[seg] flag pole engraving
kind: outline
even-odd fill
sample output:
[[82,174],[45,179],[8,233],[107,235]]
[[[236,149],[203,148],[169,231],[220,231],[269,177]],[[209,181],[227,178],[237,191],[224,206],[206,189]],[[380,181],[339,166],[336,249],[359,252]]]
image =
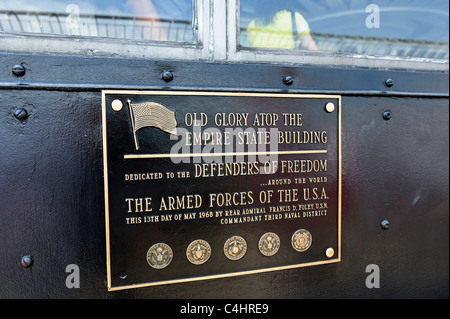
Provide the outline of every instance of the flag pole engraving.
[[131,105],[131,100],[128,99],[127,101],[129,106],[130,114],[132,125],[134,138],[136,149],[137,150],[139,150],[139,145],[137,140],[135,126],[134,122],[134,118]]
[[131,120],[136,150],[139,150],[139,144],[136,133],[142,128],[149,127],[154,127],[159,129],[167,133],[177,136],[177,126],[178,124],[175,117],[175,112],[168,109],[162,105],[154,102],[147,102],[136,104],[132,104],[130,99],[127,100],[129,107]]

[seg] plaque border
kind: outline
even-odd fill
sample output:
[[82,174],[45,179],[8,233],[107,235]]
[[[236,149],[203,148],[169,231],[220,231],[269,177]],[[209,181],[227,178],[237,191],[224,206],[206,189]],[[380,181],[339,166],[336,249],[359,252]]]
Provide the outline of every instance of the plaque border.
[[[301,94],[242,92],[197,91],[174,91],[152,90],[102,90],[102,128],[103,150],[104,188],[105,212],[106,242],[107,285],[108,292],[139,288],[181,283],[185,283],[206,280],[240,276],[307,267],[328,264],[337,263],[341,261],[341,239],[342,235],[341,230],[342,196],[342,143],[341,139],[342,129],[341,125],[342,121],[342,96],[334,94]],[[290,265],[260,269],[228,273],[187,278],[176,279],[119,286],[112,286],[111,273],[110,242],[109,203],[107,140],[106,103],[106,94],[148,95],[196,96],[247,97],[290,98],[295,99],[337,99],[338,101],[338,161],[338,194],[337,198],[338,216],[338,238],[337,257],[333,259]]]

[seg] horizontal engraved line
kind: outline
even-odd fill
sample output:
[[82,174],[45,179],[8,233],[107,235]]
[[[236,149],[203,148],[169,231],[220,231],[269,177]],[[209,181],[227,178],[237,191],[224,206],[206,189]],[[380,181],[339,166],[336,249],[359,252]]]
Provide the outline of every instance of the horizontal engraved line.
[[124,155],[124,159],[141,159],[164,158],[177,158],[200,157],[209,157],[240,156],[255,156],[261,155],[265,156],[270,155],[292,155],[315,154],[327,154],[327,150],[307,150],[305,151],[291,151],[257,152],[253,152],[219,153],[204,153],[206,154],[199,153],[195,154],[191,153],[187,154],[152,154],[130,155]]

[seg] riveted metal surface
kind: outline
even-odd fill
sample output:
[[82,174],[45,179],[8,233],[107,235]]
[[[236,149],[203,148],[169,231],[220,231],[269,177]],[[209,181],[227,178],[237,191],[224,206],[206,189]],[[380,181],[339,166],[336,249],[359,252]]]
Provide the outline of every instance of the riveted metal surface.
[[[2,54],[0,58],[0,147],[2,151],[0,158],[0,237],[1,247],[0,272],[0,298],[424,298],[448,298],[449,280],[449,237],[448,233],[449,197],[448,135],[449,127],[448,74],[427,72],[277,66],[273,65],[189,63],[140,60],[85,58]],[[342,94],[342,259],[340,263],[198,282],[192,282],[114,292],[107,292],[105,220],[102,147],[101,89],[136,89],[313,93],[322,92]],[[366,288],[366,267],[369,263],[378,265],[381,272],[381,289]],[[79,265],[81,285],[79,289],[66,288],[66,267],[71,264]],[[11,74],[11,66],[25,61],[29,67],[25,75],[19,78]],[[16,109],[25,105],[28,112],[27,121],[18,121],[13,114]],[[161,72],[171,69],[176,76],[171,83],[161,83]],[[32,267],[25,269],[20,266],[22,256],[33,256]],[[288,88],[280,79],[289,73],[297,80]],[[387,78],[395,79],[395,85],[387,90],[384,83]],[[394,114],[388,122],[381,116],[387,109]],[[379,227],[384,220],[389,220],[389,231]],[[146,67],[148,71],[136,73],[137,65]],[[47,71],[50,66],[54,66],[51,76]]]

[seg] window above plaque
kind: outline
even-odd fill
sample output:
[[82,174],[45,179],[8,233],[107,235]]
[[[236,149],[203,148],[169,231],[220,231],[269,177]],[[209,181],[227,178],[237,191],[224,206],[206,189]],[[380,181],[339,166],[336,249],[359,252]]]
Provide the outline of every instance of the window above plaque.
[[449,60],[449,4],[447,0],[381,0],[376,2],[369,0],[348,1],[324,0],[285,0],[281,1],[263,0],[240,0],[240,47],[244,50],[299,50],[365,56],[385,56],[407,58]]
[[197,28],[196,9],[196,1],[188,0],[92,0],[88,1],[58,0],[1,0],[0,5],[0,32],[7,33],[19,33],[57,35],[83,37],[107,38],[146,41],[158,41],[193,44],[197,42],[196,32]]

